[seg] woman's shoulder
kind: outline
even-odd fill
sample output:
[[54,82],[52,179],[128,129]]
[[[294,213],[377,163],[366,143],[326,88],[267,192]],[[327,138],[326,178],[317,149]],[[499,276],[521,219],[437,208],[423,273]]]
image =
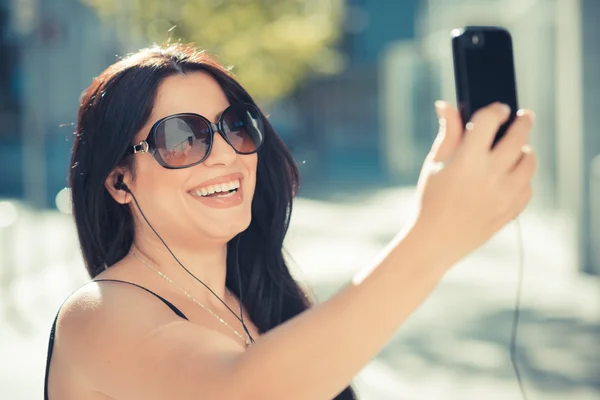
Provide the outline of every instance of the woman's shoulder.
[[[117,398],[132,398],[132,393],[145,393],[145,397],[135,398],[168,398],[175,384],[172,373],[175,369],[189,373],[189,385],[183,385],[181,390],[188,388],[190,393],[201,389],[199,376],[206,376],[207,380],[212,376],[217,354],[222,354],[223,361],[233,356],[232,345],[221,336],[203,327],[180,318],[151,294],[141,289],[117,282],[90,282],[77,290],[64,304],[58,316],[55,338],[55,349],[59,354],[59,367],[67,366],[66,370],[75,369],[90,389]],[[59,374],[70,380],[70,374]]]
[[139,286],[116,279],[94,280],[83,285],[67,298],[60,311],[57,322],[57,327],[66,330],[71,327],[76,327],[79,336],[83,329],[101,327],[105,330],[109,329],[112,325],[127,321],[133,326],[138,325],[144,325],[151,326],[158,322],[176,318],[172,313],[158,302],[158,298]]
[[128,340],[130,336],[135,336],[153,329],[162,324],[171,322],[178,317],[171,311],[159,302],[157,298],[142,289],[116,281],[92,281],[83,285],[70,296],[62,306],[57,318],[55,341],[59,344],[64,341],[68,343],[74,354],[83,354],[78,347],[83,345],[88,355],[90,350],[89,345],[93,343],[98,350],[119,340]]
[[54,335],[53,368],[59,371],[65,371],[65,366],[76,365],[77,375],[93,384],[96,380],[105,381],[102,377],[105,373],[113,374],[121,368],[121,356],[133,357],[136,343],[162,327],[183,320],[179,318],[156,298],[146,291],[133,286],[113,281],[92,281],[83,285],[67,298],[58,313]]
[[[65,301],[57,317],[55,337],[55,344],[68,354],[70,360],[77,361],[81,358],[88,360],[99,359],[93,355],[106,355],[124,348],[130,348],[160,331],[161,341],[177,340],[190,331],[195,338],[203,337],[205,344],[211,344],[221,347],[222,336],[201,321],[189,322],[184,314],[169,301],[148,288],[143,282],[137,283],[129,277],[111,274],[101,274],[92,281],[83,285]],[[205,320],[212,322],[208,315]]]

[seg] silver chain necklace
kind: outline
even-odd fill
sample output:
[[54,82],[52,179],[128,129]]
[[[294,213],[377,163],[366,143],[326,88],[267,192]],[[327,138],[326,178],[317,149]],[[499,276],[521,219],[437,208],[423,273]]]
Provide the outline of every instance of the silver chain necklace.
[[[154,267],[132,250],[130,253],[139,260],[154,271],[168,282],[176,287],[192,301],[201,307],[212,315],[231,330],[237,336],[245,343],[247,349],[249,347],[253,344],[252,343],[246,334],[246,339],[236,330],[214,312],[204,305],[197,300],[181,287],[164,274]],[[227,292],[231,294],[227,288],[226,287]]]

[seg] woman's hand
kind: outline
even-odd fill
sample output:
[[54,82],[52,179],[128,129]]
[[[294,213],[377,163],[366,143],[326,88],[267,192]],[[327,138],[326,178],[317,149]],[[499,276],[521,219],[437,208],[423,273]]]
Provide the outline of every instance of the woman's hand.
[[419,209],[415,221],[415,228],[425,231],[442,254],[447,257],[445,265],[451,265],[482,245],[523,210],[533,196],[531,183],[536,163],[533,151],[527,144],[534,117],[531,111],[520,110],[504,137],[491,149],[495,135],[501,125],[508,120],[510,111],[507,105],[495,103],[477,111],[464,129],[458,111],[444,102],[436,102],[436,109],[439,120],[439,133],[425,162],[418,183]]

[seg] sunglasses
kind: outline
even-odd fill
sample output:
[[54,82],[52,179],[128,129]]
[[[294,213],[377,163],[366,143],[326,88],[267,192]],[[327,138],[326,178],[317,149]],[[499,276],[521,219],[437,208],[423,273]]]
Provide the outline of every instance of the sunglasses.
[[158,163],[165,168],[172,169],[187,168],[198,164],[206,160],[210,154],[214,140],[214,136],[217,131],[227,143],[234,149],[236,153],[244,155],[256,153],[262,145],[264,140],[264,125],[258,109],[253,105],[244,103],[232,104],[222,112],[216,125],[202,115],[191,113],[176,114],[162,118],[153,125],[147,138],[129,148],[126,155],[141,153],[151,153]]

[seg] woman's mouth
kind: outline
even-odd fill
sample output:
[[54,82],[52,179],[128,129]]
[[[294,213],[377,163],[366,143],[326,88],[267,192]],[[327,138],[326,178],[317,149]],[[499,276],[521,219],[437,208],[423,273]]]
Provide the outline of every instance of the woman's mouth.
[[226,208],[235,206],[241,204],[243,199],[240,179],[234,179],[227,182],[205,186],[189,192],[193,197],[203,203],[204,205],[215,208]]
[[240,188],[241,184],[239,179],[235,179],[228,182],[213,185],[209,185],[205,187],[199,188],[195,190],[190,192],[193,196],[204,197],[228,197],[234,194]]

